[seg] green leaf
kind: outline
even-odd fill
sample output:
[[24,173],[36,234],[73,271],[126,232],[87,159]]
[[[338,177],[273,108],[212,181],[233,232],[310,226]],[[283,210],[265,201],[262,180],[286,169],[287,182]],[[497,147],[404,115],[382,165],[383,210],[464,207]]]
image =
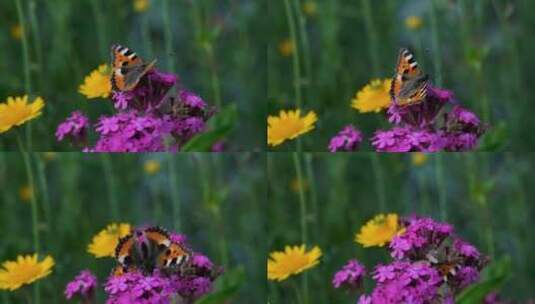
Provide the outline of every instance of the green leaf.
[[183,146],[181,150],[183,152],[210,152],[211,147],[218,141],[225,138],[233,129],[235,126],[237,118],[237,108],[235,104],[231,104],[226,106],[211,119],[208,124],[208,130],[211,130],[198,135],[194,137]]
[[243,267],[238,267],[225,273],[223,276],[216,280],[215,291],[208,295],[200,299],[197,303],[200,304],[213,304],[224,303],[228,301],[234,297],[238,292],[245,281],[245,272]]
[[502,149],[506,142],[508,137],[508,131],[505,123],[502,121],[496,125],[491,127],[489,131],[483,137],[480,145],[478,150],[481,151],[490,152],[500,150]]
[[485,271],[483,280],[479,283],[473,285],[464,290],[457,298],[456,303],[463,304],[481,304],[483,301],[486,295],[493,291],[499,290],[506,281],[511,271],[511,260],[509,256],[506,256],[492,265]]

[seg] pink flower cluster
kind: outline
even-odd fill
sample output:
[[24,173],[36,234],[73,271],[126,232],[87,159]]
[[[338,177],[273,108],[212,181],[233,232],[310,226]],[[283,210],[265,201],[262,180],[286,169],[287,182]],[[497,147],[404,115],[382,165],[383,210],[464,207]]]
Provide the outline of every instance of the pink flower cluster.
[[[83,150],[87,152],[150,152],[179,151],[192,137],[205,131],[207,121],[214,113],[200,97],[190,91],[179,89],[178,77],[172,74],[162,73],[154,69],[145,75],[134,90],[126,92],[113,92],[112,100],[118,112],[110,116],[101,116],[96,124],[91,125],[88,118],[78,111],[73,112],[69,118],[58,126],[56,136],[58,141],[69,139],[78,146],[83,146]],[[88,133],[92,127],[97,139],[93,146],[86,145]]]
[[[377,284],[371,293],[361,295],[358,300],[358,304],[405,303],[423,304],[428,303],[453,303],[456,296],[467,287],[479,280],[480,273],[488,261],[474,246],[464,241],[454,234],[454,229],[450,224],[437,222],[430,218],[412,217],[401,221],[406,230],[392,239],[389,246],[390,254],[393,259],[391,263],[383,265],[377,265],[371,275]],[[333,287],[338,288],[343,287],[350,290],[356,290],[361,289],[365,273],[364,266],[355,260],[351,260],[333,277]]]
[[[418,104],[400,107],[393,102],[386,114],[389,122],[395,125],[389,130],[377,130],[371,138],[371,144],[377,152],[418,152],[463,151],[470,151],[477,148],[481,136],[485,133],[487,128],[474,113],[456,104],[453,93],[451,91],[430,87],[425,101]],[[330,152],[349,151],[358,150],[362,137],[361,132],[350,125],[346,127],[339,133],[331,139],[328,148]]]

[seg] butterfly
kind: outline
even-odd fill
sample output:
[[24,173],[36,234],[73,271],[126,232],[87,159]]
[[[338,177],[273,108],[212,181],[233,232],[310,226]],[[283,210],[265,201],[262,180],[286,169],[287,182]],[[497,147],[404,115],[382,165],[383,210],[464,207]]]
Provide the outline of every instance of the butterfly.
[[155,268],[167,270],[180,270],[186,266],[189,262],[192,254],[189,250],[180,244],[172,241],[168,233],[160,227],[154,226],[148,228],[136,231],[120,239],[118,244],[115,249],[115,257],[119,264],[113,272],[116,275],[121,275],[127,272],[138,269],[147,272],[151,272]]
[[134,52],[128,48],[120,45],[113,45],[111,49],[112,63],[112,69],[111,82],[113,91],[130,91],[134,89],[140,81],[156,64],[156,59],[149,63],[145,63],[141,57],[140,57]]
[[421,103],[426,99],[429,85],[429,76],[423,73],[415,59],[414,55],[408,48],[403,48],[399,50],[398,63],[396,69],[396,73],[393,78],[391,83],[390,94],[394,103],[399,106],[407,106]]

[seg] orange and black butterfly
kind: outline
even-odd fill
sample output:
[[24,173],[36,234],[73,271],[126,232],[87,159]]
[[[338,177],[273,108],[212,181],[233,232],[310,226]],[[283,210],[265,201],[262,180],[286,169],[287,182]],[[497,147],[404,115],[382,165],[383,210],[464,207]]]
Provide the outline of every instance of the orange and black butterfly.
[[140,57],[134,52],[128,48],[120,45],[113,45],[111,49],[112,61],[112,66],[111,83],[113,91],[130,91],[134,89],[140,81],[142,77],[148,73],[156,65],[156,59],[149,63],[145,63],[141,57]]
[[115,251],[115,255],[119,265],[114,272],[118,274],[124,273],[132,269],[140,269],[147,272],[151,272],[154,268],[165,269],[181,269],[190,262],[191,252],[187,248],[171,240],[169,235],[164,229],[155,226],[140,230],[121,239],[118,244]]
[[394,103],[399,106],[406,106],[418,104],[422,102],[426,99],[429,85],[429,76],[423,73],[418,64],[413,53],[408,48],[402,48],[399,52],[397,68],[391,83],[390,95]]

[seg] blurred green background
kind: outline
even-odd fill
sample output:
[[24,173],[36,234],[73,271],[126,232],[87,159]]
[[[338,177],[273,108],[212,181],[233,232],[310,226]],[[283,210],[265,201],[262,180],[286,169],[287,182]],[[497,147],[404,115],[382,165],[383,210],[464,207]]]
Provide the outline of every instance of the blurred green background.
[[[52,274],[40,281],[42,298],[47,303],[65,303],[63,293],[65,286],[80,270],[88,268],[98,276],[101,285],[115,264],[112,258],[97,259],[86,251],[93,236],[112,222],[126,222],[136,225],[155,224],[186,234],[193,249],[207,255],[215,263],[224,267],[225,273],[217,280],[215,293],[220,296],[215,303],[259,303],[265,300],[265,254],[267,250],[264,236],[265,226],[264,208],[266,204],[265,159],[263,155],[250,153],[236,154],[201,154],[175,155],[169,154],[119,155],[68,153],[40,153],[31,155],[38,211],[38,228],[42,255],[52,255],[56,262]],[[0,261],[13,260],[18,254],[33,253],[31,205],[29,201],[24,163],[21,153],[0,153],[0,186],[3,190],[0,196],[0,230],[2,234]],[[33,287],[23,287],[15,292],[0,291],[0,299],[5,303],[22,303]],[[104,290],[101,286],[97,292],[100,304],[104,302]],[[144,169],[148,161],[153,170]]]
[[[505,298],[525,303],[528,298],[533,299],[533,287],[535,283],[535,263],[531,256],[535,249],[535,242],[531,234],[530,221],[535,214],[531,198],[535,195],[535,190],[531,185],[535,175],[535,154],[515,154],[485,153],[425,155],[421,154],[389,155],[380,155],[373,153],[360,153],[349,155],[318,153],[299,156],[273,152],[268,158],[268,193],[270,207],[268,211],[268,247],[270,252],[283,250],[285,245],[298,245],[303,243],[301,220],[305,220],[308,237],[306,242],[308,250],[316,245],[322,249],[323,256],[319,265],[281,283],[270,281],[268,285],[268,293],[272,303],[288,303],[286,299],[295,299],[295,288],[301,288],[303,274],[308,276],[311,303],[355,303],[357,297],[333,288],[331,282],[333,275],[352,257],[364,263],[370,273],[377,263],[386,263],[390,260],[384,248],[365,248],[354,242],[355,235],[365,223],[379,213],[397,213],[402,216],[417,214],[444,220],[454,225],[457,234],[475,245],[483,253],[490,256],[493,261],[488,269],[505,264],[508,258],[511,262],[507,280],[501,291]],[[300,212],[299,184],[303,185],[305,213]],[[368,278],[365,284],[367,292],[371,290],[373,282]],[[298,182],[297,172],[302,172],[302,182]]]
[[[268,62],[268,83],[269,115],[276,115],[280,109],[292,109],[300,105],[307,112],[311,109],[318,114],[319,120],[314,131],[301,137],[305,151],[327,151],[329,139],[350,122],[363,131],[365,138],[371,137],[376,129],[390,127],[382,114],[360,113],[350,107],[351,101],[358,91],[375,78],[385,79],[393,76],[399,49],[404,46],[412,47],[424,72],[429,74],[435,86],[453,90],[460,104],[471,109],[484,121],[491,124],[491,128],[480,146],[480,150],[529,151],[535,149],[535,139],[530,132],[534,123],[530,116],[535,109],[535,89],[531,84],[531,72],[535,67],[532,55],[535,51],[535,36],[531,34],[535,21],[532,15],[535,10],[535,2],[530,0],[393,0],[375,1],[369,0],[286,0],[272,2],[270,8],[271,29]],[[409,28],[405,20],[413,15],[421,21],[420,28]],[[295,150],[295,143],[287,143],[273,150]],[[371,147],[366,140],[361,149],[370,151]],[[298,47],[293,52],[289,41],[295,41]],[[295,34],[293,40],[289,24],[294,24]],[[300,103],[297,97],[296,82],[302,97]],[[296,74],[294,65],[300,63]]]
[[[85,76],[101,64],[110,62],[110,47],[114,42],[130,47],[146,60],[158,59],[157,69],[179,73],[183,86],[201,95],[210,105],[217,105],[221,109],[237,107],[237,114],[233,118],[234,130],[226,136],[227,149],[233,151],[253,151],[263,149],[265,142],[265,74],[265,45],[262,38],[265,8],[263,1],[231,0],[226,1],[208,0],[185,1],[163,0],[150,0],[148,9],[140,13],[134,10],[134,0],[78,0],[74,1],[56,0],[8,0],[0,3],[0,87],[0,102],[4,102],[8,97],[29,94],[43,96],[47,104],[42,117],[32,122],[34,151],[62,151],[74,149],[66,143],[58,144],[54,136],[57,126],[72,110],[81,109],[95,122],[101,115],[113,113],[111,101],[101,99],[87,100],[77,91]],[[30,83],[25,82],[23,50],[16,3],[21,2],[25,28],[28,32]],[[17,150],[15,129],[0,135],[0,149],[5,150]],[[28,93],[27,84],[31,86]]]

